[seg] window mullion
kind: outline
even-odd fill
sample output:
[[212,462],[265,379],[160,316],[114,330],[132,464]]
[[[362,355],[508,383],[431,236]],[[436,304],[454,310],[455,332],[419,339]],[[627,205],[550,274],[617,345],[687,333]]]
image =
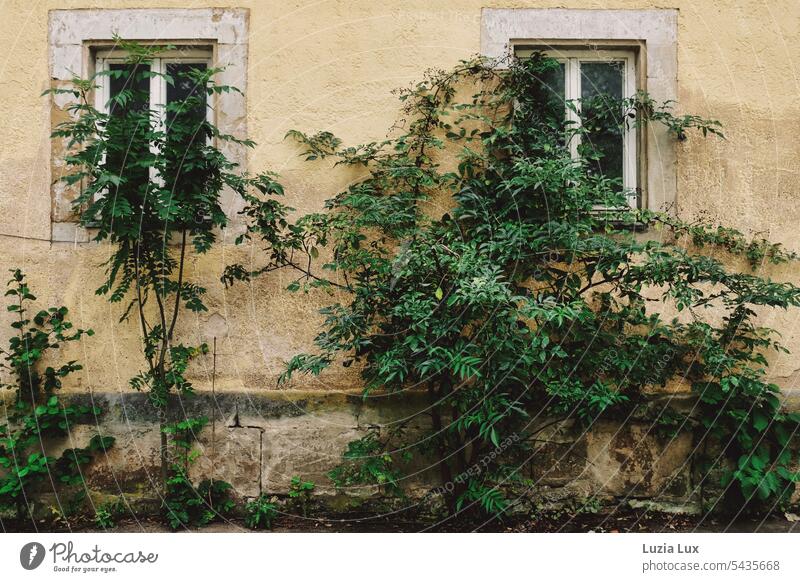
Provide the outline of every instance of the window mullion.
[[[106,75],[100,75],[97,79],[101,79],[100,83],[95,87],[95,92],[94,97],[96,110],[105,114],[110,114],[109,104],[110,96],[110,77]],[[109,68],[108,60],[104,58],[97,58],[95,64],[95,75],[107,71]],[[108,156],[107,151],[103,150],[99,162],[99,166],[104,167]],[[106,196],[104,191],[99,191],[94,194],[93,203]]]
[[[154,58],[151,63],[151,73],[153,73],[150,79],[150,110],[157,112],[156,121],[154,129],[157,133],[165,131],[165,117],[166,113],[164,105],[165,86],[163,58]],[[157,175],[156,168],[151,165],[149,172],[151,183],[157,184],[163,187],[163,179]],[[150,151],[157,156],[160,154],[159,148],[155,143],[151,142]]]
[[162,82],[163,80],[160,75],[162,72],[162,63],[160,58],[154,58],[150,65],[151,70],[150,85],[150,111],[159,111],[159,124],[163,114],[161,108],[162,99],[161,95],[162,91]]
[[[623,140],[623,177],[624,187],[628,192],[628,203],[633,208],[637,208],[641,196],[641,190],[638,184],[637,153],[637,131],[635,122],[628,124],[626,119],[622,121],[626,124]],[[636,83],[634,61],[628,57],[625,61],[624,74],[624,85],[625,97],[633,97],[636,92]]]
[[[107,75],[102,75],[97,78],[101,79],[99,85],[95,89],[95,110],[109,115],[110,111],[108,105],[110,98],[110,77]],[[97,59],[96,64],[96,74],[103,72],[108,71],[109,65],[107,59]],[[105,164],[107,153],[103,151],[100,163],[101,165]]]
[[[580,111],[580,98],[581,94],[580,71],[579,59],[571,58],[566,60],[566,75],[565,92],[569,101]],[[573,159],[578,159],[578,151],[580,143],[580,135],[576,133],[572,133],[569,144],[570,153]],[[573,122],[571,127],[573,132],[581,124],[580,115],[571,109],[568,109],[568,119]]]

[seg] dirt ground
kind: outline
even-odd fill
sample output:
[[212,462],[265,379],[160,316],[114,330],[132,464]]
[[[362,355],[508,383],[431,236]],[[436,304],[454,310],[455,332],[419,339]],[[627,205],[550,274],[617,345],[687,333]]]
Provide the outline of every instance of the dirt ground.
[[[612,513],[544,514],[528,519],[517,517],[511,519],[484,521],[473,519],[443,520],[435,522],[405,520],[402,515],[377,517],[355,514],[304,518],[292,515],[280,515],[274,522],[272,532],[288,533],[295,532],[318,532],[323,533],[354,532],[498,532],[521,533],[595,532],[600,533],[648,532],[659,533],[702,532],[773,533],[800,532],[800,523],[794,515],[775,514],[762,519],[709,517],[668,514],[641,510],[625,510]],[[0,523],[4,532],[20,531],[61,532],[107,532],[130,533],[170,531],[163,521],[149,518],[140,520],[129,518],[118,522],[114,528],[106,530],[99,529],[89,522],[52,525]],[[185,532],[212,533],[250,532],[241,519],[219,520],[204,527],[181,530]]]

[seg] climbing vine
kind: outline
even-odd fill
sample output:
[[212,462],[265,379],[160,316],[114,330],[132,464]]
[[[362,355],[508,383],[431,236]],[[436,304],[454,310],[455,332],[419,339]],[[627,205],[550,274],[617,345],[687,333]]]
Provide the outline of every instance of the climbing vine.
[[164,428],[164,432],[172,436],[174,451],[170,475],[167,481],[164,506],[166,521],[172,529],[206,525],[218,518],[228,515],[236,505],[230,496],[232,487],[230,483],[222,480],[204,479],[195,487],[189,476],[190,466],[200,454],[194,447],[196,436],[209,421],[206,417],[188,419],[171,424]]
[[[146,392],[159,417],[161,433],[161,480],[165,491],[186,475],[174,470],[182,465],[170,456],[169,436],[176,434],[171,428],[169,407],[171,395],[190,396],[194,389],[186,374],[192,360],[208,352],[207,344],[186,345],[176,338],[182,313],[208,311],[204,303],[205,288],[189,280],[187,264],[191,256],[206,254],[217,240],[218,232],[228,224],[220,201],[225,189],[244,196],[250,187],[268,193],[268,176],[247,177],[220,149],[228,144],[251,148],[253,143],[221,132],[206,115],[208,101],[217,95],[238,90],[233,87],[217,84],[214,79],[221,69],[205,68],[160,72],[151,69],[152,59],[171,47],[151,47],[115,39],[128,56],[124,65],[99,72],[87,79],[74,78],[71,87],[51,90],[74,98],[67,108],[72,118],[58,126],[52,136],[67,140],[65,183],[81,190],[74,204],[84,226],[96,229],[95,242],[109,242],[112,252],[106,266],[106,278],[96,293],[124,306],[122,321],[133,319],[139,327],[146,368],[130,380],[131,387]],[[167,86],[189,88],[162,107],[150,105],[149,90],[151,79],[163,79]],[[91,95],[100,85],[113,81],[122,88],[111,96],[104,110],[95,107]]]
[[[92,330],[75,329],[69,320],[67,307],[53,307],[30,314],[31,302],[36,300],[27,283],[25,275],[19,269],[13,270],[5,295],[12,300],[6,309],[17,318],[11,323],[13,332],[7,348],[0,348],[0,368],[12,381],[0,383],[0,388],[15,391],[11,402],[4,401],[4,423],[0,425],[0,510],[14,511],[17,519],[31,521],[35,519],[35,506],[40,503],[42,493],[48,490],[54,492],[57,513],[66,514],[64,506],[84,500],[85,492],[82,470],[97,454],[105,452],[114,442],[114,437],[95,434],[83,448],[69,448],[56,457],[47,454],[45,443],[47,439],[68,436],[72,428],[98,418],[102,411],[98,406],[64,404],[58,394],[64,379],[83,367],[74,360],[58,366],[44,366],[42,361],[62,345],[93,334]],[[76,498],[58,497],[66,489],[72,489]]]
[[[762,307],[784,309],[800,304],[800,288],[732,269],[703,249],[712,246],[755,263],[793,261],[798,257],[764,240],[749,241],[735,229],[683,222],[669,214],[631,208],[620,180],[607,177],[596,169],[604,154],[597,132],[615,136],[632,125],[662,124],[680,141],[692,133],[723,138],[719,122],[674,112],[672,104],[657,104],[643,92],[622,101],[602,95],[590,101],[565,103],[582,121],[573,123],[547,83],[558,63],[538,53],[530,58],[499,63],[480,59],[467,61],[448,71],[433,71],[419,84],[399,92],[405,123],[387,140],[347,148],[333,134],[290,132],[309,161],[331,159],[338,165],[360,168],[366,175],[329,199],[325,210],[288,222],[288,208],[277,200],[283,189],[274,181],[268,197],[250,196],[244,213],[250,222],[247,238],[264,243],[264,265],[254,270],[231,264],[222,278],[229,284],[277,269],[295,269],[291,291],[336,290],[335,300],[321,311],[324,319],[314,353],[297,355],[288,364],[283,383],[299,373],[319,374],[336,363],[361,369],[365,398],[379,392],[401,398],[416,390],[428,394],[428,407],[397,425],[374,432],[348,446],[343,465],[331,474],[337,484],[375,483],[391,490],[402,481],[400,451],[434,459],[450,513],[481,507],[494,515],[509,508],[508,485],[523,484],[522,466],[537,462],[537,450],[546,430],[566,420],[587,427],[603,418],[625,419],[649,403],[644,389],[686,378],[696,402],[689,414],[668,408],[650,416],[658,427],[694,434],[702,482],[721,472],[724,505],[738,509],[787,501],[797,481],[790,442],[800,417],[782,411],[777,386],[767,381],[768,352],[782,349],[773,330],[760,326],[756,313]],[[405,430],[422,417],[431,419],[422,435]],[[577,160],[568,146],[577,137],[582,141]]]

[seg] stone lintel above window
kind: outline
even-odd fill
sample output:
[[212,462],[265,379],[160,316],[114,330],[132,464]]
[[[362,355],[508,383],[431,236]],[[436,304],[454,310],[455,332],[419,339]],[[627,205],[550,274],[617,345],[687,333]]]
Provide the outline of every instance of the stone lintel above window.
[[[217,83],[236,86],[243,94],[232,92],[216,96],[213,104],[215,122],[222,132],[241,138],[247,138],[246,107],[248,40],[248,9],[207,8],[189,9],[158,8],[154,9],[94,9],[50,10],[49,15],[49,67],[52,87],[68,87],[73,76],[86,77],[94,72],[96,51],[111,47],[115,36],[147,43],[178,45],[191,44],[212,47],[212,66],[226,68],[216,76]],[[53,139],[51,146],[51,237],[54,242],[86,242],[89,236],[79,225],[71,204],[78,193],[57,180],[64,170],[63,160],[65,144]],[[53,96],[51,106],[51,128],[67,118],[66,106],[69,96]],[[247,148],[229,143],[217,145],[244,170],[247,166]],[[241,205],[240,199],[227,192],[223,197],[223,206],[235,225]]]

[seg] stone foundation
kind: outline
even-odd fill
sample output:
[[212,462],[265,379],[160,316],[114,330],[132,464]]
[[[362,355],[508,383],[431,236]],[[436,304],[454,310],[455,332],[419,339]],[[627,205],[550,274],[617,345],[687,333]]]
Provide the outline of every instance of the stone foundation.
[[[262,495],[286,495],[293,475],[315,483],[316,500],[333,508],[353,506],[376,497],[376,489],[367,487],[338,492],[325,474],[339,463],[348,443],[377,427],[388,428],[426,407],[424,394],[405,394],[402,401],[385,396],[364,400],[360,396],[339,393],[275,392],[264,393],[200,393],[188,399],[175,399],[170,406],[174,419],[205,415],[211,420],[198,437],[196,449],[201,453],[190,469],[192,479],[214,478],[231,482],[236,498],[247,499]],[[665,439],[654,434],[651,422],[633,419],[623,424],[601,421],[586,432],[565,424],[552,426],[538,435],[523,469],[526,483],[512,492],[522,508],[613,504],[646,505],[665,510],[692,512],[699,509],[690,460],[692,442],[689,434]],[[67,395],[64,399],[99,406],[105,411],[96,426],[86,425],[75,427],[70,437],[50,446],[52,455],[67,447],[83,446],[96,431],[116,437],[116,444],[88,467],[85,477],[90,494],[100,500],[122,495],[131,503],[157,505],[159,473],[159,435],[156,415],[145,394],[119,394]],[[401,484],[411,500],[442,484],[429,460],[414,459]],[[409,435],[421,433],[428,418],[424,414],[408,427]]]

